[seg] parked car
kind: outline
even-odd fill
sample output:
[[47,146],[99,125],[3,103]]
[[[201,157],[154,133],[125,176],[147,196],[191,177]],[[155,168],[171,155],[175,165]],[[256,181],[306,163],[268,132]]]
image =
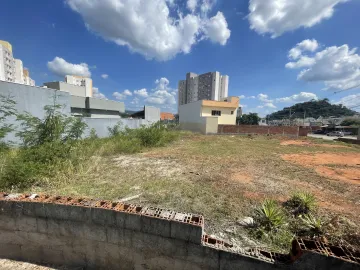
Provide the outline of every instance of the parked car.
[[344,135],[344,133],[340,131],[334,131],[327,133],[327,136],[332,136],[343,137]]
[[317,130],[312,133],[314,134],[324,134],[325,133],[324,130]]
[[347,131],[343,131],[343,133],[345,136],[352,135],[353,135],[352,132]]

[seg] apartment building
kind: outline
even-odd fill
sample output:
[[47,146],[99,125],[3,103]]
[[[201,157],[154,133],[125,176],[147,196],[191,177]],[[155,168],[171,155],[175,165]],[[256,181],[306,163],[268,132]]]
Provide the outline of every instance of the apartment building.
[[65,82],[68,84],[85,87],[85,96],[88,97],[92,97],[93,95],[93,83],[91,78],[84,77],[80,76],[70,75],[66,75],[65,78]]
[[186,80],[179,81],[178,90],[178,106],[185,104],[195,102],[199,100],[213,100],[218,101],[228,97],[229,76],[225,75],[222,75],[218,72],[210,72],[199,75],[191,72],[186,74]]
[[19,59],[14,59],[12,45],[6,41],[0,40],[0,81],[13,82],[13,83],[24,84],[32,86],[35,86],[35,81],[31,79],[29,75],[29,71],[23,68],[23,62]]
[[10,82],[15,82],[15,61],[13,57],[12,49],[12,45],[9,42],[0,40],[0,80]]

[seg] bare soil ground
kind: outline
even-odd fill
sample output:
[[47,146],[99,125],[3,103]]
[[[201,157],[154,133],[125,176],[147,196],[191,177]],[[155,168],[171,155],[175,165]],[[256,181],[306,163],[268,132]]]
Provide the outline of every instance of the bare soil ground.
[[71,270],[70,268],[60,267],[61,268],[56,268],[45,266],[24,262],[15,261],[6,259],[0,259],[0,269],[3,270],[57,270]]
[[237,220],[253,214],[254,209],[266,198],[272,198],[284,203],[295,191],[311,191],[318,200],[320,213],[327,219],[338,215],[347,219],[352,224],[360,224],[360,188],[359,181],[360,147],[337,142],[323,144],[313,139],[291,140],[273,136],[207,136],[191,134],[166,147],[153,149],[139,154],[118,156],[106,158],[94,157],[91,167],[82,174],[69,176],[68,181],[57,185],[49,185],[45,187],[34,187],[27,192],[45,193],[117,200],[125,198],[134,198],[129,202],[201,214],[205,216],[206,231],[246,247],[259,245],[246,237],[237,226]]

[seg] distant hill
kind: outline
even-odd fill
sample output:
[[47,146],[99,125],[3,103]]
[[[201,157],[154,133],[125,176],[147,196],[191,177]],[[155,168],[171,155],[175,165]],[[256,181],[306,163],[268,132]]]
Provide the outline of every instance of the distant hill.
[[306,112],[306,117],[310,117],[317,118],[321,116],[324,117],[329,117],[334,116],[332,117],[352,116],[357,113],[340,104],[338,105],[330,104],[328,99],[318,100],[318,101],[314,100],[307,102],[302,103],[298,103],[290,107],[287,107],[280,111],[271,114],[267,116],[269,120],[274,120],[289,119],[290,108],[292,115],[292,119],[297,118],[304,118],[304,112]]

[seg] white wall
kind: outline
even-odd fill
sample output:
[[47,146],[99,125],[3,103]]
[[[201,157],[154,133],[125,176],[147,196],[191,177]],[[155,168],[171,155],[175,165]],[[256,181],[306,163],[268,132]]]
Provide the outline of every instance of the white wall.
[[179,123],[202,123],[201,114],[201,107],[202,101],[198,101],[196,102],[190,103],[179,106]]

